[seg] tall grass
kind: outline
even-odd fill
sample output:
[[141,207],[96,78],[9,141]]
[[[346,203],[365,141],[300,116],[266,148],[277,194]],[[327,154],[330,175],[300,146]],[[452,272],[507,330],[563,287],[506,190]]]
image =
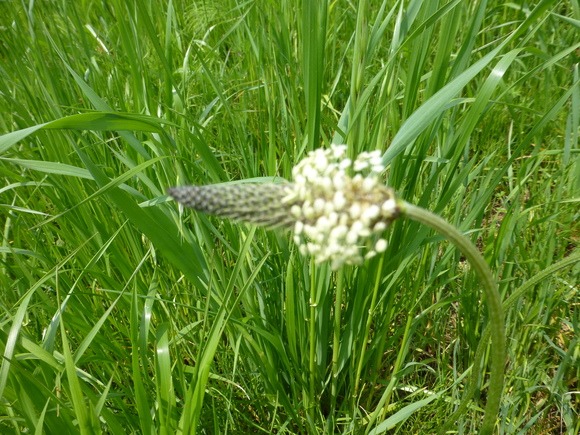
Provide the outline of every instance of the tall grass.
[[445,429],[474,434],[480,429],[487,394],[488,320],[479,280],[456,249],[417,223],[398,220],[388,232],[389,249],[360,267],[348,266],[336,272],[299,255],[288,233],[234,224],[181,209],[164,195],[168,186],[257,179],[291,178],[292,167],[312,148],[347,142],[350,155],[379,148],[388,167],[385,180],[402,198],[442,215],[475,242],[496,276],[504,299],[508,342],[505,385],[495,431],[502,433],[579,433],[578,398],[579,359],[578,224],[580,101],[578,41],[580,10],[576,1],[545,0],[521,7],[514,3],[449,1],[270,2],[92,1],[0,3],[0,156],[2,232],[0,287],[2,362],[0,369],[0,427],[3,433],[133,433],[430,433]]

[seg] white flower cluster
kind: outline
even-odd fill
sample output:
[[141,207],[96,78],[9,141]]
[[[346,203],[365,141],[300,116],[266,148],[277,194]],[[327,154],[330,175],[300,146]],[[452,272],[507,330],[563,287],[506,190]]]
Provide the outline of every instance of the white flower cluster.
[[384,169],[379,151],[363,152],[353,161],[347,157],[347,145],[334,145],[329,149],[318,149],[309,153],[293,170],[293,182],[291,191],[282,201],[290,205],[290,212],[296,220],[294,227],[294,239],[303,255],[313,255],[318,263],[331,260],[331,267],[336,270],[343,264],[359,264],[385,250],[387,246],[386,240],[380,237],[387,226],[399,213],[393,192],[381,183],[380,176]]

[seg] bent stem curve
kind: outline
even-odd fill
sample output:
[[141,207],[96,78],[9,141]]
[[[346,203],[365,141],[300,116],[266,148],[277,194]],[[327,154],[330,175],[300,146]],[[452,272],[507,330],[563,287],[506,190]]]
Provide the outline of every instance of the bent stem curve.
[[502,305],[496,282],[487,264],[479,252],[469,239],[462,234],[453,226],[438,216],[426,210],[403,201],[397,201],[402,215],[421,223],[435,230],[443,235],[455,245],[468,260],[482,281],[484,293],[487,300],[490,321],[489,325],[492,338],[489,388],[487,403],[480,433],[485,434],[492,433],[499,410],[501,396],[503,388],[504,362],[506,347],[505,329]]
[[[477,375],[480,371],[484,353],[491,335],[491,330],[490,325],[487,325],[482,333],[478,347],[474,356],[474,362],[471,370],[472,370],[470,386],[464,391],[462,400],[453,414],[449,417],[449,421],[440,429],[440,433],[444,433],[451,428],[451,422],[459,417],[467,408],[469,400],[474,394],[476,389]],[[504,312],[511,308],[523,295],[543,280],[547,279],[552,277],[554,273],[575,263],[580,261],[580,250],[539,272],[511,293],[511,294],[503,303]]]

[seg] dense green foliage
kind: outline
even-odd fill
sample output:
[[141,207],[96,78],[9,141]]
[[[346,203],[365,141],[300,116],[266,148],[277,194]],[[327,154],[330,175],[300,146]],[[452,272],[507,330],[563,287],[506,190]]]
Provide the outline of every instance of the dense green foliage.
[[[164,194],[169,186],[291,176],[292,167],[312,148],[346,142],[352,155],[377,148],[384,152],[385,180],[404,199],[440,214],[473,239],[496,276],[505,304],[508,346],[504,392],[496,427],[502,433],[579,433],[580,299],[578,287],[580,84],[580,7],[576,0],[523,2],[471,1],[180,1],[56,1],[0,3],[0,212],[2,227],[0,292],[0,433],[225,433],[431,433],[442,427],[459,404],[471,378],[477,346],[489,336],[486,306],[478,279],[453,246],[416,222],[400,219],[387,232],[388,250],[359,267],[347,266],[336,272],[299,255],[289,233],[235,224],[181,209]],[[475,396],[450,429],[474,434],[481,425],[488,384],[487,364],[475,372]]]

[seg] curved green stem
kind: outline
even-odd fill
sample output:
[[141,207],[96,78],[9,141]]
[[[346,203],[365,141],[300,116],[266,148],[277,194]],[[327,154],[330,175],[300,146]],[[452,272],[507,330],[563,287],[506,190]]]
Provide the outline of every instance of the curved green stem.
[[489,434],[493,432],[499,408],[503,387],[504,365],[506,342],[503,312],[501,300],[495,280],[487,264],[475,246],[453,226],[438,216],[426,210],[403,201],[398,202],[402,215],[426,225],[442,234],[456,246],[468,260],[480,278],[483,286],[483,290],[487,301],[490,321],[489,326],[493,341],[491,349],[490,377],[487,402],[483,421],[480,434]]
[[[481,367],[485,350],[491,334],[491,329],[488,324],[483,332],[475,354],[469,386],[465,391],[460,404],[456,410],[450,417],[447,423],[440,429],[440,433],[445,433],[451,426],[452,422],[456,420],[467,408],[469,402],[475,393],[478,375]],[[505,300],[503,306],[505,312],[529,290],[535,287],[538,283],[547,278],[557,271],[580,261],[580,250],[550,266],[535,275],[523,284],[517,289]]]

